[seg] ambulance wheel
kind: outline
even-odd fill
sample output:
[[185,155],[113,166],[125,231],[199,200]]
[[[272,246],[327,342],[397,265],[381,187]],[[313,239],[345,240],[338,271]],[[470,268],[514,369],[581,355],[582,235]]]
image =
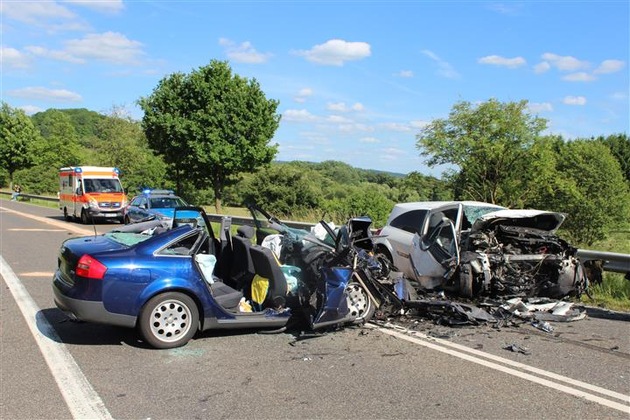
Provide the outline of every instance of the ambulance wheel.
[[85,210],[82,210],[81,215],[81,222],[84,224],[89,224],[91,221],[91,219],[88,214]]

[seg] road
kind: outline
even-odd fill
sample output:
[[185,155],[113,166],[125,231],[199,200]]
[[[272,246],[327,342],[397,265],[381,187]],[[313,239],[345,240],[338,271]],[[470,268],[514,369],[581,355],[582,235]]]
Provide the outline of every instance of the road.
[[[413,418],[627,418],[630,414],[630,322],[592,317],[570,323],[554,323],[555,331],[550,335],[528,325],[499,329],[488,327],[447,328],[420,321],[412,331],[369,324],[305,339],[286,333],[278,334],[207,332],[199,335],[184,347],[171,350],[152,350],[139,341],[134,330],[72,322],[53,306],[51,280],[59,247],[64,238],[93,233],[93,227],[63,221],[60,212],[23,203],[0,200],[1,332],[0,419],[136,418],[141,419],[345,418],[390,419]],[[512,343],[528,350],[528,355],[503,349]],[[98,232],[106,232],[114,224],[95,225]]]

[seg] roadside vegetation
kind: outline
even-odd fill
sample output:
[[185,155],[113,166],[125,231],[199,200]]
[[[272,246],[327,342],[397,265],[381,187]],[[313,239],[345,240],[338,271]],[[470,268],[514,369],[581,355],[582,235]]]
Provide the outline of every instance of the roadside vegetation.
[[[175,73],[167,76],[146,96],[137,100],[145,114],[141,122],[132,119],[116,106],[107,115],[84,109],[50,109],[30,116],[2,101],[0,109],[0,187],[11,189],[17,182],[25,193],[55,196],[58,190],[58,168],[76,165],[116,166],[122,170],[122,181],[130,196],[144,187],[173,189],[189,202],[208,207],[209,212],[238,215],[245,202],[255,201],[272,213],[287,220],[315,222],[324,217],[338,224],[353,216],[369,215],[377,228],[383,225],[394,203],[431,200],[478,200],[515,208],[535,208],[568,214],[560,235],[576,247],[630,254],[630,139],[626,133],[570,140],[546,133],[549,121],[529,113],[528,101],[500,102],[492,98],[483,103],[457,102],[447,117],[434,120],[415,134],[417,150],[429,166],[444,165],[450,169],[439,178],[417,172],[402,174],[355,168],[340,161],[310,162],[277,162],[278,145],[271,141],[282,117],[277,112],[278,102],[265,96],[257,81],[233,74],[227,62],[214,61],[187,74]],[[607,273],[604,283],[594,290],[598,304],[629,306],[628,280]]]

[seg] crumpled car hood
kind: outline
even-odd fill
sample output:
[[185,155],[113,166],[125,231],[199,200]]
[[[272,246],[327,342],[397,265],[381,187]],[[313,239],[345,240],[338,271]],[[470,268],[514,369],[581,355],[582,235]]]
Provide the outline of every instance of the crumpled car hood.
[[530,209],[517,209],[513,210],[507,209],[485,214],[476,220],[473,224],[471,231],[473,232],[492,228],[498,225],[509,226],[514,226],[537,229],[553,233],[561,226],[566,217],[564,214],[555,212]]

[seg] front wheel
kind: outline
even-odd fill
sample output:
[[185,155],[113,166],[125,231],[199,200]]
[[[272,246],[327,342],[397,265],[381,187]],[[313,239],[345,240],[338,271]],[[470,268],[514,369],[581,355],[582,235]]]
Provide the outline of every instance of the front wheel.
[[167,292],[154,297],[146,303],[141,313],[138,326],[143,339],[152,346],[159,349],[166,349],[179,347],[184,345],[195,335],[198,326],[199,316],[197,305],[189,296],[176,292]]
[[64,207],[63,211],[64,219],[64,220],[70,222],[72,218],[68,212],[67,207]]
[[373,316],[376,310],[375,303],[370,298],[368,294],[360,284],[356,283],[350,283],[346,289],[347,303],[351,314],[355,317],[352,323],[361,323],[368,322]]
[[86,210],[82,210],[81,213],[81,222],[84,224],[89,224],[91,220],[91,218]]

